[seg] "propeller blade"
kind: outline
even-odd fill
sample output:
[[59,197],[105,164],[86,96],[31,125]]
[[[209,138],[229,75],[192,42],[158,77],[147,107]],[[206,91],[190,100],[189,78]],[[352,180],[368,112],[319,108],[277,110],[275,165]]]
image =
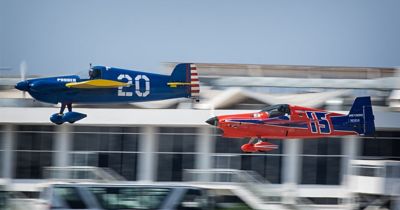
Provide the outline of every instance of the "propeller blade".
[[[21,81],[25,81],[26,79],[27,65],[25,61],[22,61],[20,65],[20,73]],[[26,91],[22,91],[22,97],[25,98],[26,98]]]
[[26,79],[27,66],[25,61],[22,61],[20,65],[20,73],[21,81],[25,81]]

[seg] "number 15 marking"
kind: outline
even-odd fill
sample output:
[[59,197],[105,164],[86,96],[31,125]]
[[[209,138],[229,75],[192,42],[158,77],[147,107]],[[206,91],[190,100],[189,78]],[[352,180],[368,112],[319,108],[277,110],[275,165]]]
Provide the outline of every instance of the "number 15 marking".
[[[306,112],[307,117],[310,119],[310,128],[312,133],[329,134],[331,133],[331,129],[329,121],[326,118],[327,113],[323,112]],[[318,131],[317,129],[318,126]]]

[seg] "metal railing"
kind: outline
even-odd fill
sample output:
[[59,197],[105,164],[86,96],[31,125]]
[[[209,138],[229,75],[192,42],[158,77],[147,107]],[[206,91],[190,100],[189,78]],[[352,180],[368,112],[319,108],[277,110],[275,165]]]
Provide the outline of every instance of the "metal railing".
[[295,193],[291,193],[292,198],[288,198],[288,191],[292,191],[295,189],[289,189],[284,187],[280,187],[274,186],[270,182],[260,175],[254,171],[241,170],[231,169],[186,169],[184,172],[184,180],[190,182],[210,183],[208,182],[223,184],[239,185],[246,190],[263,202],[263,204],[281,204],[290,209],[318,209],[314,206],[315,204],[313,202],[307,199],[297,197]]
[[86,166],[70,166],[66,167],[44,167],[44,179],[61,180],[78,180],[107,182],[114,181],[126,181],[126,179],[111,169],[107,168],[103,168]]

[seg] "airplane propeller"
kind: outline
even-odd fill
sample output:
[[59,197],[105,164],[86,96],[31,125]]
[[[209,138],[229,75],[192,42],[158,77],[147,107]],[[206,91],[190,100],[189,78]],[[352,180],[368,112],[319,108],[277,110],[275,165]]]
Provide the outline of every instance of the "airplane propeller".
[[213,104],[211,104],[209,105],[210,111],[210,117],[207,121],[206,119],[206,123],[210,124],[211,125],[217,126],[218,120],[218,119],[215,114],[215,108]]
[[25,98],[26,98],[26,90],[27,92],[30,88],[30,85],[28,81],[26,79],[27,69],[27,65],[25,61],[22,61],[20,65],[20,77],[21,81],[16,84],[15,87],[17,89],[21,91],[22,91],[22,97]]

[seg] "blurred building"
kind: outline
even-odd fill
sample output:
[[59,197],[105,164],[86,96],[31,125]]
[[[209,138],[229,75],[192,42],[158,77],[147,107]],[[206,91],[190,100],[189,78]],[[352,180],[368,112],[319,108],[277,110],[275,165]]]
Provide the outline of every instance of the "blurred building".
[[[395,68],[324,67],[312,66],[256,65],[228,64],[197,64],[202,84],[201,91],[201,101],[198,105],[182,99],[156,102],[111,106],[90,106],[76,105],[75,110],[88,114],[87,118],[75,124],[56,126],[50,123],[49,116],[58,111],[58,108],[34,101],[29,97],[9,88],[9,84],[5,82],[0,93],[0,177],[9,181],[15,189],[32,190],[31,184],[45,181],[43,172],[45,167],[92,166],[110,168],[130,181],[171,182],[187,181],[189,169],[200,169],[212,174],[217,169],[230,169],[234,171],[253,171],[270,183],[268,187],[279,189],[295,198],[305,198],[314,204],[335,206],[340,209],[354,208],[353,197],[355,191],[351,188],[349,176],[352,170],[351,161],[360,159],[393,160],[400,160],[400,113],[396,112],[396,99],[399,83]],[[355,97],[369,94],[373,101],[376,126],[377,130],[376,137],[355,137],[308,139],[270,140],[275,144],[279,145],[279,149],[268,153],[243,153],[239,148],[249,140],[230,139],[222,138],[215,129],[207,125],[204,121],[214,115],[243,112],[250,112],[272,104],[285,103],[322,108],[334,111],[348,111]],[[166,63],[166,69],[172,69],[175,63]],[[0,81],[13,81],[8,78]]]

